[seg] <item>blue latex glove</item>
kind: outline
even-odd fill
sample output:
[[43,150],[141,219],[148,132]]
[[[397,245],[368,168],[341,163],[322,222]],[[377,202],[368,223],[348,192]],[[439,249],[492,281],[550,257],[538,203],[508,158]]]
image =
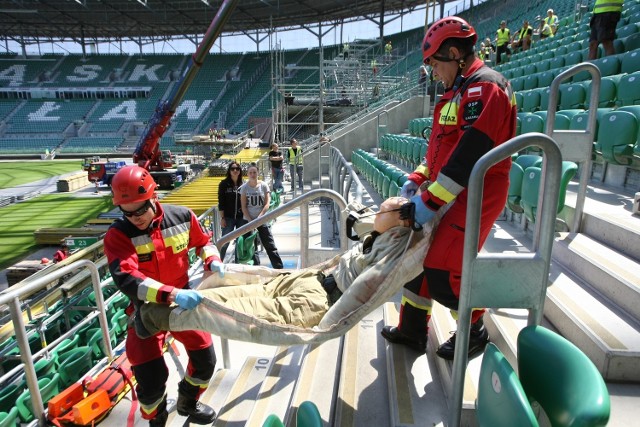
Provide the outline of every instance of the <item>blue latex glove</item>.
[[410,202],[415,203],[415,208],[414,221],[419,224],[422,225],[433,220],[435,218],[436,212],[428,208],[422,200],[420,194],[415,196],[411,197]]
[[411,180],[407,180],[403,185],[400,192],[400,196],[405,198],[409,198],[415,195],[419,187],[415,182]]
[[221,276],[219,277],[224,277],[225,271],[225,266],[222,262],[215,260],[209,264],[209,268],[211,272],[215,273],[216,272]]
[[202,297],[197,291],[193,290],[178,290],[174,301],[180,308],[189,310],[194,308],[202,301]]

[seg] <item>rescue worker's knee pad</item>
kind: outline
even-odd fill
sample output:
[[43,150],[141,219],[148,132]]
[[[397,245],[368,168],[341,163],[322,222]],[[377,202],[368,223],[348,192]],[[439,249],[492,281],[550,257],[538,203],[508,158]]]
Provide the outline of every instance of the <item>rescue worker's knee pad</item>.
[[166,384],[169,374],[166,364],[163,357],[138,365],[132,367],[137,383],[136,389],[139,399],[143,403],[153,403],[159,400],[165,394]]
[[188,350],[187,352],[192,365],[197,372],[197,378],[207,379],[212,377],[215,370],[215,366],[217,361],[213,344],[208,347],[200,350]]
[[424,268],[425,277],[427,282],[428,290],[430,297],[451,310],[458,310],[459,303],[459,299],[452,291],[450,279],[450,271],[428,268]]

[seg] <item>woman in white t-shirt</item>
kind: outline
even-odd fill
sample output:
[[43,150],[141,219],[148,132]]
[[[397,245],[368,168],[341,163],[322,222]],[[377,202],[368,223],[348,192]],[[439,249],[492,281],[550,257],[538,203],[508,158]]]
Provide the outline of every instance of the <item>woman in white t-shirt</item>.
[[[264,215],[268,211],[270,203],[270,192],[268,184],[258,179],[258,170],[256,166],[252,164],[248,170],[248,181],[240,187],[241,205],[244,219],[250,222],[255,219]],[[265,224],[257,228],[261,243],[266,251],[269,258],[274,269],[283,269],[283,263],[280,257],[271,232],[269,225]],[[258,255],[254,253],[254,265],[260,264]]]

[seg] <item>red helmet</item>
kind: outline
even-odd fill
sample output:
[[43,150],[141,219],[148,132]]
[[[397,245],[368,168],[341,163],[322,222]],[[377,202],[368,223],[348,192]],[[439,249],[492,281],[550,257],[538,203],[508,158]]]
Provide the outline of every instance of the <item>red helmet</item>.
[[437,21],[430,26],[423,40],[423,61],[435,54],[446,39],[453,38],[473,38],[473,45],[477,40],[477,34],[474,28],[467,22],[463,19],[455,16],[450,16]]
[[118,206],[124,204],[134,203],[144,201],[151,199],[157,186],[149,171],[137,165],[130,165],[122,168],[117,172],[113,178],[111,183],[114,205]]

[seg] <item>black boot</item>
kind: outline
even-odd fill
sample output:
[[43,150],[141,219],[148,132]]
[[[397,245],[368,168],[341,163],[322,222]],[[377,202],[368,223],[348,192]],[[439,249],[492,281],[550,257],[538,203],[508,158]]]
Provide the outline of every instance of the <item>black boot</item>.
[[217,414],[212,408],[196,399],[188,397],[179,392],[177,403],[177,411],[180,416],[189,416],[188,421],[197,424],[212,424],[216,418]]
[[149,420],[149,427],[165,427],[168,417],[168,412],[166,408],[167,407],[166,400],[158,406],[157,411],[157,416],[153,419]]
[[421,353],[426,352],[427,339],[426,335],[420,339],[414,338],[407,335],[394,326],[384,326],[381,331],[381,335],[388,341],[392,343],[401,344]]
[[[489,335],[481,320],[472,325],[469,338],[468,357],[470,359],[482,353],[486,345],[489,341]],[[448,360],[453,360],[455,351],[456,332],[448,340],[437,348],[436,353],[439,357]]]

